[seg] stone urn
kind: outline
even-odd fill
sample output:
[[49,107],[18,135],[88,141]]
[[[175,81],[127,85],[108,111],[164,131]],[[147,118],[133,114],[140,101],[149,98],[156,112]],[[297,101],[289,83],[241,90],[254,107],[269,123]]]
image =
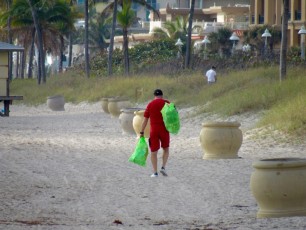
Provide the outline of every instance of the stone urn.
[[103,111],[108,114],[110,113],[108,109],[108,101],[110,98],[114,98],[112,97],[104,97],[106,98],[102,98],[101,101],[101,106]]
[[121,114],[120,112],[119,118],[120,124],[123,131],[123,133],[130,134],[135,134],[135,131],[133,127],[134,112],[139,111],[144,109],[138,108],[123,108],[125,109],[121,109]]
[[63,96],[59,95],[54,95],[56,96],[51,96],[47,97],[47,106],[53,111],[64,111],[65,109],[64,110],[65,101]]
[[131,103],[130,103],[129,99],[116,97],[114,98],[109,98],[108,101],[108,110],[111,115],[112,118],[118,118],[120,116],[121,110],[121,109],[131,107]]
[[257,218],[289,217],[294,216],[306,216],[306,159],[296,158],[277,158],[273,159],[267,159],[259,160],[253,163],[253,168],[255,169],[252,173],[250,183],[251,191],[257,202],[259,207],[257,214]]
[[[142,123],[144,119],[144,114],[145,110],[139,110],[141,111],[136,111],[134,112],[133,125],[134,130],[139,138],[140,134]],[[148,123],[144,131],[144,136],[145,138],[149,138],[150,134],[150,120],[148,120]]]
[[238,158],[238,151],[242,144],[243,137],[242,132],[239,128],[241,123],[235,122],[208,122],[202,124],[202,128],[200,134],[200,140],[201,146],[204,152],[203,159],[227,159]]

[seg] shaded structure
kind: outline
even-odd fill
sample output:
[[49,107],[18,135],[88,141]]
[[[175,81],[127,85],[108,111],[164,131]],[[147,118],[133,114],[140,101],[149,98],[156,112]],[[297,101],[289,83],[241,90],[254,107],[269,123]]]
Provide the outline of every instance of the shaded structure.
[[12,74],[8,72],[13,68],[9,68],[12,63],[11,59],[9,58],[11,53],[14,52],[24,52],[24,48],[20,46],[16,46],[8,43],[0,42],[0,102],[3,102],[4,107],[0,111],[0,116],[9,116],[9,106],[12,104],[13,100],[23,100],[23,96],[14,96],[10,95],[10,81],[9,77]]

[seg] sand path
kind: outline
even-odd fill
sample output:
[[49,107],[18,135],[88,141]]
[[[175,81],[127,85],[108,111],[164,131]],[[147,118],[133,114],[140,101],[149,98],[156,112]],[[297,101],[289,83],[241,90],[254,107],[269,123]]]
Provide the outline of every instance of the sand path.
[[123,135],[118,119],[111,118],[109,114],[103,113],[99,103],[90,104],[82,103],[77,105],[65,104],[66,112],[52,112],[44,105],[33,107],[18,105],[12,105],[10,117],[0,117],[0,230],[28,230],[32,229],[47,230],[88,230],[129,229],[133,230],[154,229],[242,229],[306,229],[306,217],[263,219],[256,219],[257,205],[250,191],[250,177],[253,170],[252,162],[260,158],[295,157],[305,157],[306,143],[295,144],[288,142],[279,143],[277,139],[262,135],[254,128],[260,114],[246,115],[229,118],[240,122],[244,137],[243,144],[239,152],[241,159],[227,160],[203,160],[199,139],[201,123],[210,118],[204,115],[190,118],[191,109],[180,109],[182,126],[181,131],[177,136],[172,136],[171,151],[168,167],[169,177],[150,178],[151,168],[149,158],[147,167],[141,167],[127,161],[134,149],[136,142],[136,135]]

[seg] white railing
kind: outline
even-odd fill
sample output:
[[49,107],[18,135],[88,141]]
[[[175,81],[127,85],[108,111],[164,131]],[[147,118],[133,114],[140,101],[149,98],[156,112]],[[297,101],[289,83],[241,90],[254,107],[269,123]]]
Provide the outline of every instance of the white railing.
[[[227,27],[233,30],[247,30],[249,27],[249,22],[229,22],[227,23],[215,22],[195,21],[193,22],[193,26],[196,26],[201,28],[202,29],[197,29],[197,32],[200,34],[206,34],[218,31],[221,28]],[[142,28],[149,29],[149,33],[152,33],[155,27],[156,28],[162,28],[164,23],[165,22],[159,21],[154,21],[150,22],[142,22]]]

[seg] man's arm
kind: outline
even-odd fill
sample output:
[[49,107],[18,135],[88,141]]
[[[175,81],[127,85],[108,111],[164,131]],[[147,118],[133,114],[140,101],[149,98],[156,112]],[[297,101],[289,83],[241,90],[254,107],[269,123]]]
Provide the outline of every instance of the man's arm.
[[144,131],[147,125],[149,118],[144,117],[144,119],[142,123],[140,134],[141,137],[144,136]]

